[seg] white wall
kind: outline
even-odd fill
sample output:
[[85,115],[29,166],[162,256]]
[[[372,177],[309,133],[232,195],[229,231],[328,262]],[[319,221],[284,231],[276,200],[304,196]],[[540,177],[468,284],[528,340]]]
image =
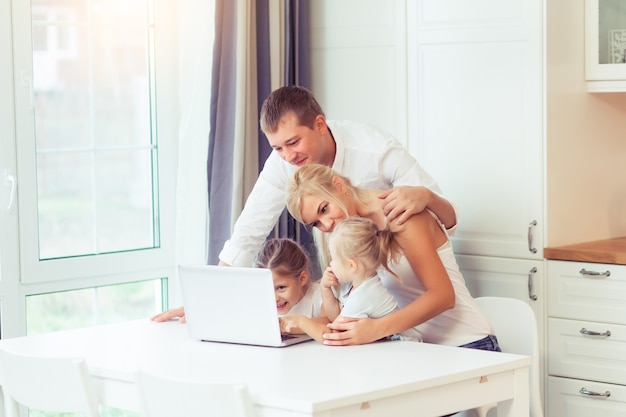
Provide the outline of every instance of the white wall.
[[407,122],[406,89],[407,79],[405,20],[405,0],[382,1],[378,0],[315,0],[312,4],[312,23],[311,32],[313,70],[311,86],[328,119],[342,119],[366,122],[393,134],[400,141],[407,145]]

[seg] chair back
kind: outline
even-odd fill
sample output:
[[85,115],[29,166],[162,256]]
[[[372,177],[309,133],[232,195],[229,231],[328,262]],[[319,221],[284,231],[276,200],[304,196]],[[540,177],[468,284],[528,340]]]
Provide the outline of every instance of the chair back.
[[541,401],[539,373],[539,337],[535,314],[529,305],[518,299],[502,297],[477,297],[476,301],[489,320],[503,352],[530,356],[532,361],[529,372],[529,380],[530,416],[535,417],[543,417]]
[[6,412],[8,417],[18,417],[19,405],[38,410],[52,412],[80,412],[89,417],[100,417],[97,396],[85,363],[83,359],[66,357],[47,357],[23,355],[0,349],[0,371],[2,375],[2,386],[5,399]]
[[246,384],[200,381],[190,381],[164,377],[148,373],[140,370],[137,374],[137,386],[143,403],[144,417],[200,416],[241,417],[256,417],[256,412]]

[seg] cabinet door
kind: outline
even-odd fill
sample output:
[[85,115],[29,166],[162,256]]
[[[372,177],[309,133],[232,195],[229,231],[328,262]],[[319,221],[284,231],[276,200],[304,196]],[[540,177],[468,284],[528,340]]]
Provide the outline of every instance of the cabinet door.
[[544,294],[543,263],[538,261],[477,256],[457,255],[457,259],[469,290],[474,297],[487,296],[498,296],[516,298],[526,302],[532,307],[539,321],[544,316]]
[[[547,416],[560,417],[589,417],[593,416],[612,417],[623,417],[626,413],[626,387],[622,386],[589,381],[552,377],[548,377]],[[591,395],[592,392],[601,395]]]
[[605,323],[549,318],[547,335],[549,374],[567,377],[602,381],[626,385],[626,326]]
[[586,80],[622,80],[626,82],[626,3],[622,0],[586,0],[585,23],[586,40],[585,44],[586,60]]
[[460,222],[453,240],[456,253],[534,259],[541,259],[543,246],[542,157],[543,130],[542,125],[542,0],[488,2],[459,0],[407,2],[409,25],[409,115],[409,132],[411,151],[440,184],[445,195],[460,208]]
[[548,285],[548,312],[550,317],[556,317],[626,325],[626,266],[607,264],[549,260],[547,264],[549,280]]

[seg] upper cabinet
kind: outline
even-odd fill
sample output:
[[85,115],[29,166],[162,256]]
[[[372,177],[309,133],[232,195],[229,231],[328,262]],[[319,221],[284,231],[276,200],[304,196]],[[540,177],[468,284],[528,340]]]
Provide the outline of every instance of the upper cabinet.
[[501,0],[496,2],[484,0],[424,0],[407,2],[408,102],[410,149],[426,169],[439,183],[445,195],[459,210],[459,225],[453,239],[456,254],[542,260],[544,227],[543,170],[543,27],[543,0]]
[[319,0],[311,2],[312,88],[330,118],[342,118],[365,121],[395,135],[438,182],[445,196],[457,206],[460,223],[452,242],[458,254],[538,260],[543,261],[544,210],[543,173],[544,128],[543,123],[543,0],[422,0],[418,1],[352,0]]
[[586,78],[589,92],[626,92],[626,0],[585,0],[585,22],[586,38],[585,42],[586,54]]

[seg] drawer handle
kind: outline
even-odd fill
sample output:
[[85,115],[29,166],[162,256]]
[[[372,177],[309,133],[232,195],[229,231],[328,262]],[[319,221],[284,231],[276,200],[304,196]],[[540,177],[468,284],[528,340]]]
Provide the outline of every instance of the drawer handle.
[[611,395],[610,391],[607,390],[605,393],[601,393],[593,391],[590,391],[583,387],[579,391],[580,394],[584,395],[600,397],[610,397]]
[[528,278],[528,293],[529,297],[531,300],[536,301],[538,297],[537,296],[534,291],[534,280],[533,278],[535,273],[537,273],[537,269],[538,268],[534,267],[529,271]]
[[528,249],[532,254],[537,253],[537,249],[533,246],[533,226],[537,226],[537,222],[538,221],[534,220],[530,222],[528,229]]
[[584,335],[593,336],[611,337],[611,332],[607,330],[607,331],[601,333],[599,332],[587,330],[586,328],[582,328],[579,332]]
[[591,276],[608,277],[611,275],[610,271],[608,270],[604,272],[590,271],[585,270],[584,268],[579,271],[581,275],[587,276]]

